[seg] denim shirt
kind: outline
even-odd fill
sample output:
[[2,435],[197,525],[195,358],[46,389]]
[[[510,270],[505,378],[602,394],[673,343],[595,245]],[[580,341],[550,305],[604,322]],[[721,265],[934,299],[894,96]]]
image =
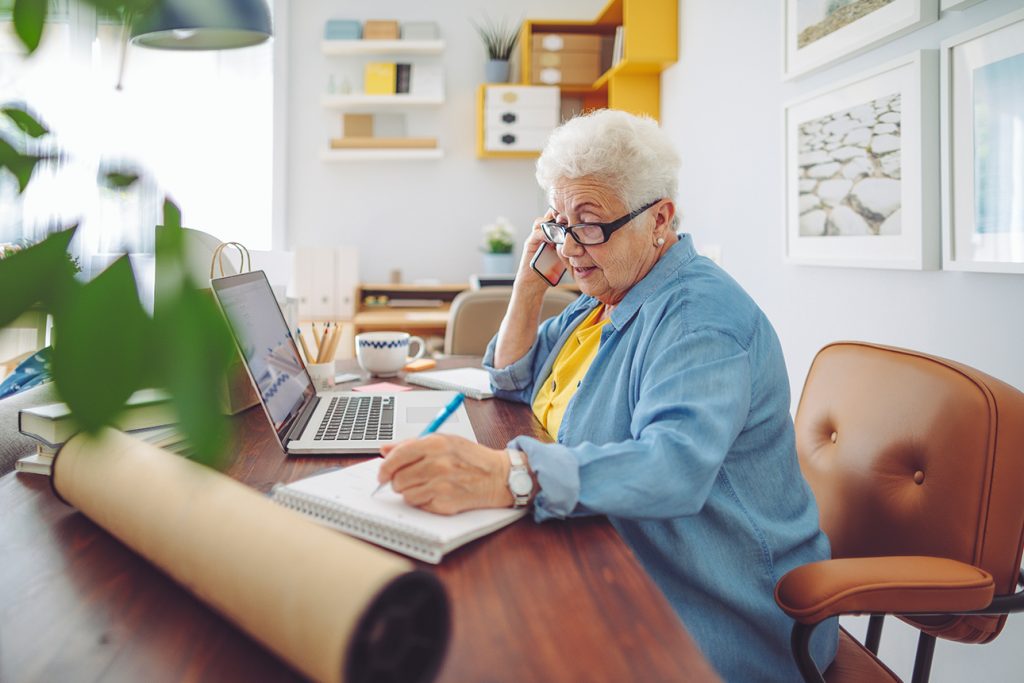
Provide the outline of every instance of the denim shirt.
[[[535,520],[605,514],[656,582],[714,667],[728,681],[799,681],[789,645],[792,622],[774,602],[773,591],[778,578],[798,565],[830,558],[830,546],[819,526],[816,502],[799,469],[791,416],[788,377],[780,344],[767,318],[740,286],[711,261],[696,254],[690,235],[683,235],[614,309],[603,331],[597,355],[570,402],[555,444],[520,435],[508,445],[525,452],[541,486],[533,507]],[[567,337],[599,301],[584,294],[557,316],[541,323],[535,345],[517,362],[500,370],[493,367],[496,339],[491,341],[484,359],[497,397],[530,404]],[[818,627],[811,645],[814,658],[822,668],[832,661],[838,639],[835,619]]]

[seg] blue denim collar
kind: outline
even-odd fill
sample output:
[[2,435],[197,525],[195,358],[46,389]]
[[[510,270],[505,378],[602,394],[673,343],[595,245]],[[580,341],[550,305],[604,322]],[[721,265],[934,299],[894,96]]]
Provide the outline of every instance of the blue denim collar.
[[630,289],[611,314],[611,322],[617,331],[622,329],[637,313],[647,299],[662,287],[665,281],[675,272],[693,260],[697,255],[690,234],[678,233],[679,241],[668,250],[655,264],[647,275]]

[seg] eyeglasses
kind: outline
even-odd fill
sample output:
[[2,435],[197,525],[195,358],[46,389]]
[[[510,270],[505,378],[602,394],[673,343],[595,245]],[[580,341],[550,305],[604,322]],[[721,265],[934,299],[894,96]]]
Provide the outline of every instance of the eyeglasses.
[[626,225],[635,218],[662,200],[657,199],[640,208],[635,210],[616,220],[606,223],[585,223],[568,226],[555,222],[547,222],[541,223],[540,227],[547,240],[555,244],[565,244],[566,234],[571,235],[578,244],[586,246],[602,244],[608,241],[613,233]]

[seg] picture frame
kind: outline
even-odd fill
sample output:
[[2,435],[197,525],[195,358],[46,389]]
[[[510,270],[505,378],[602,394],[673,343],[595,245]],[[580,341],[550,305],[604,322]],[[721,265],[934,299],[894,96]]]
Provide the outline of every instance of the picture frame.
[[972,6],[981,2],[983,0],[941,0],[940,5],[940,9],[942,12],[953,11],[962,11]]
[[937,20],[939,0],[783,0],[783,78],[787,80],[814,71],[843,59],[862,53]]
[[941,135],[943,268],[950,270],[1009,273],[1024,273],[1024,170],[1020,161],[1024,155],[1024,134],[1019,123],[1024,117],[1024,24],[1024,10],[1018,10],[966,32],[949,38],[941,43]]
[[921,50],[884,64],[869,71],[786,104],[783,111],[785,155],[785,261],[792,264],[926,270],[938,268],[941,260],[939,241],[939,151],[934,141],[938,139],[938,51]]

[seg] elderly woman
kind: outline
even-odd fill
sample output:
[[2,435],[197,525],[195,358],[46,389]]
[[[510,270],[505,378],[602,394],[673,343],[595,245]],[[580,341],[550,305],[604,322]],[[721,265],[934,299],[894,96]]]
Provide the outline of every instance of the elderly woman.
[[[779,341],[762,311],[727,273],[696,253],[691,237],[674,233],[678,158],[666,136],[651,120],[616,111],[601,111],[569,121],[553,133],[537,165],[537,179],[549,196],[550,208],[527,239],[507,314],[484,359],[498,397],[528,403],[556,443],[520,436],[503,452],[444,435],[404,442],[387,449],[381,475],[411,504],[442,513],[482,507],[533,505],[535,520],[605,514],[654,579],[711,662],[730,681],[790,681],[800,679],[788,649],[792,622],[773,602],[777,578],[796,566],[830,557],[829,541],[819,528],[817,507],[796,459],[787,374]],[[550,242],[584,294],[558,316],[537,324],[547,284],[529,268],[530,257],[544,241]],[[819,627],[812,651],[819,666],[828,666],[836,649],[836,624]]]

